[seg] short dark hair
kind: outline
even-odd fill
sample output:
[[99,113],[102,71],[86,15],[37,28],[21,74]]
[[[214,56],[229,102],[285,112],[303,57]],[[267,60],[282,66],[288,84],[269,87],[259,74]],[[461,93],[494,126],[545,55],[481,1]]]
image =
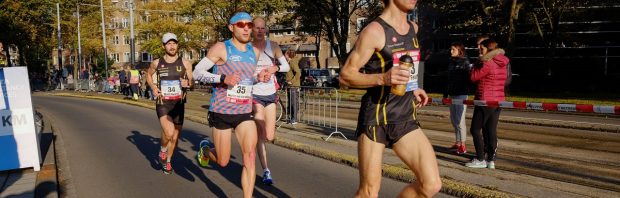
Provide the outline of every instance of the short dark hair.
[[490,51],[497,49],[498,44],[494,39],[488,38],[490,39],[487,39],[481,42],[480,44],[485,47]]
[[389,5],[389,1],[391,0],[383,0],[383,2],[385,6]]
[[484,34],[483,35],[479,35],[477,38],[476,43],[483,41],[487,39],[488,39],[492,38],[488,35]]
[[458,51],[458,56],[460,57],[464,57],[465,55],[465,48],[463,43],[459,42],[453,42],[451,45],[451,47],[455,47]]

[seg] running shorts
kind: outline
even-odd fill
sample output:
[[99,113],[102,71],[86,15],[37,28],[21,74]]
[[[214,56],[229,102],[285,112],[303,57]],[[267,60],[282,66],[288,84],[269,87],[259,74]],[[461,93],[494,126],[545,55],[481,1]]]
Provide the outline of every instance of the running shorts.
[[253,104],[260,104],[264,107],[265,107],[271,104],[276,102],[277,100],[277,96],[274,92],[274,94],[265,96],[259,95],[253,95]]
[[160,118],[167,115],[171,117],[174,124],[177,125],[183,125],[184,119],[184,115],[185,107],[183,102],[179,101],[180,102],[169,103],[165,102],[162,104],[156,104],[156,110],[158,118]]
[[208,123],[210,127],[214,127],[214,128],[222,130],[229,129],[234,129],[240,124],[245,121],[253,121],[254,117],[251,113],[245,114],[222,114],[213,112],[209,111],[211,112],[208,112]]
[[389,148],[407,134],[419,128],[420,128],[419,122],[413,120],[409,121],[396,124],[378,125],[358,125],[356,132],[356,138],[363,134],[365,134],[367,137],[375,142],[383,144],[388,148]]

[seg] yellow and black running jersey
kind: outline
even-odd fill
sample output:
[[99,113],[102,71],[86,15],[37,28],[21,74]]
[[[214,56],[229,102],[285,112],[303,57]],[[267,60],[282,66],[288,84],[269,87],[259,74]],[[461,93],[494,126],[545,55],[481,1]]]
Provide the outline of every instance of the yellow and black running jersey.
[[161,96],[158,101],[158,104],[167,103],[185,102],[186,96],[186,90],[181,87],[181,83],[180,79],[182,78],[186,79],[186,69],[183,63],[182,58],[178,57],[177,60],[171,63],[166,62],[163,57],[159,59],[156,71],[157,77],[157,84],[161,92]]
[[360,125],[380,125],[395,124],[407,121],[416,120],[415,110],[415,98],[412,91],[418,88],[417,79],[417,67],[419,63],[419,46],[413,24],[410,24],[409,30],[405,35],[401,35],[381,18],[374,20],[379,23],[385,32],[385,45],[380,51],[376,51],[363,69],[368,74],[384,73],[394,66],[398,66],[398,60],[402,55],[407,54],[411,56],[414,60],[414,66],[411,70],[411,77],[407,87],[407,92],[402,96],[398,96],[390,93],[391,86],[380,86],[368,88],[366,94],[362,97],[362,101],[359,118]]

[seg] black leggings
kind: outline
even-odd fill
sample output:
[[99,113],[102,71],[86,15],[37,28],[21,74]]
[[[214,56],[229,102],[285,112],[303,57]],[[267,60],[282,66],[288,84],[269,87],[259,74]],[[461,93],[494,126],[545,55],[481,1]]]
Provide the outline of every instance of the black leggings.
[[479,106],[475,106],[470,131],[473,138],[476,154],[477,159],[481,161],[485,159],[485,154],[487,155],[486,158],[487,161],[495,161],[496,156],[497,142],[497,126],[499,118],[501,112],[501,108],[495,107]]

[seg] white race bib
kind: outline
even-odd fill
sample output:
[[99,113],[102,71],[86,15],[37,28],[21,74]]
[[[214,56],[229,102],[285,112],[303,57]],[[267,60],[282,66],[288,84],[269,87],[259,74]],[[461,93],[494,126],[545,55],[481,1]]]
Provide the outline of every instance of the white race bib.
[[228,89],[227,92],[226,101],[230,103],[239,104],[251,104],[252,100],[252,90],[253,86],[251,81],[247,79],[240,82],[236,85],[233,87]]
[[180,80],[161,80],[161,93],[164,100],[178,100],[182,98],[182,93],[181,84]]

